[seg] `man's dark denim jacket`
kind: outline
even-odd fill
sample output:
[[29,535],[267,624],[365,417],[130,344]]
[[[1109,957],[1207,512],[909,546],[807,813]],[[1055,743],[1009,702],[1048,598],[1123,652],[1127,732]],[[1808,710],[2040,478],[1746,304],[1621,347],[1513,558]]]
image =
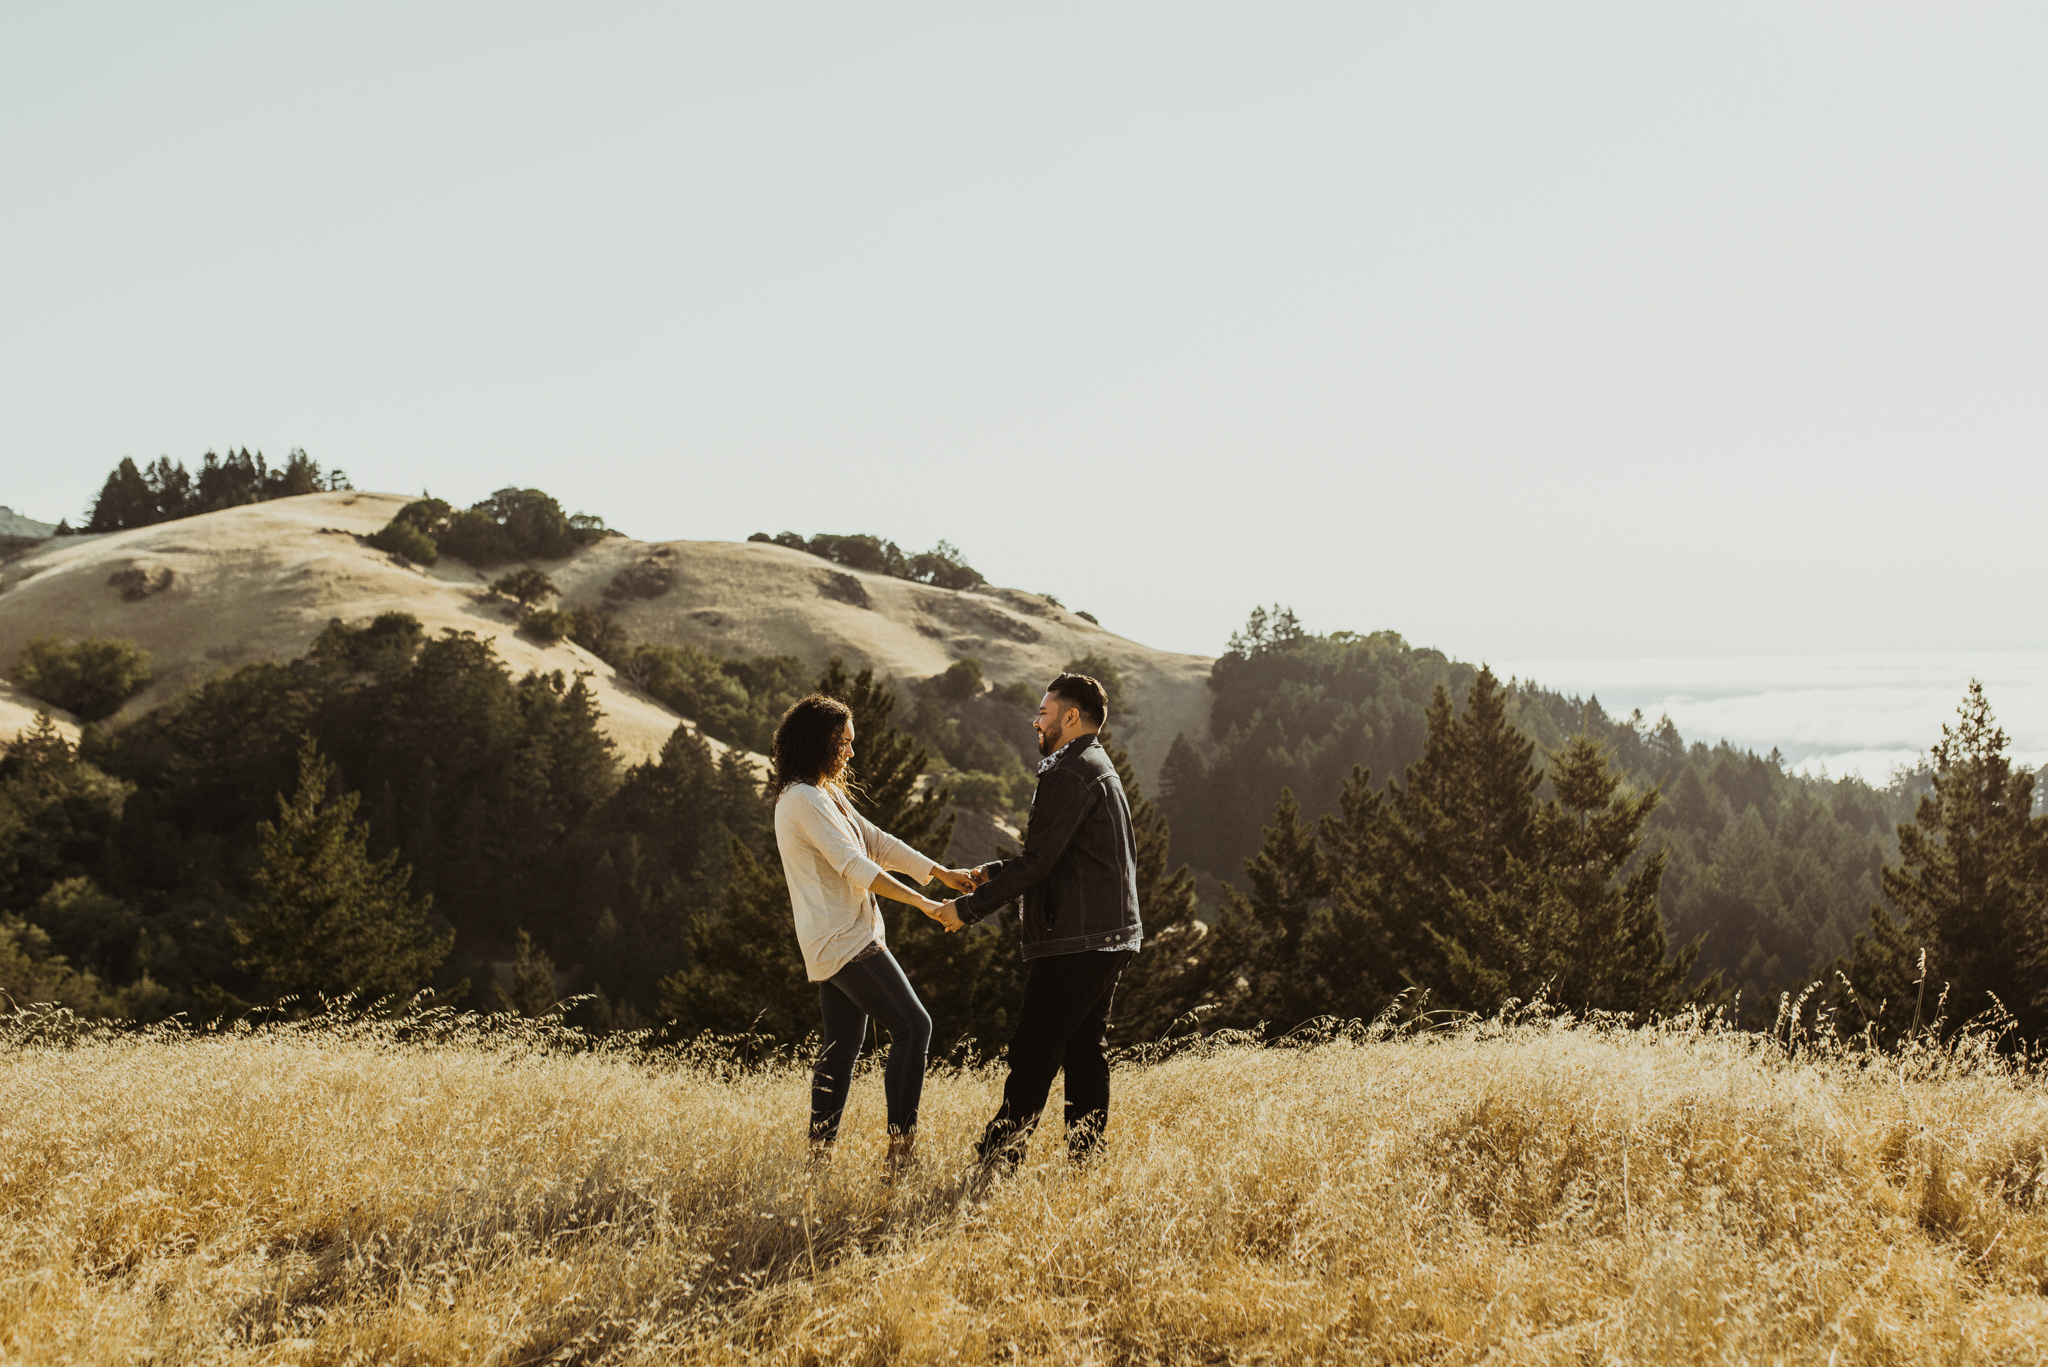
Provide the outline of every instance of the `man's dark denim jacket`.
[[1024,849],[1020,856],[994,864],[989,882],[951,904],[964,923],[975,924],[1018,895],[1023,896],[1022,951],[1026,959],[1135,944],[1142,935],[1137,893],[1134,838],[1128,801],[1110,757],[1093,734],[1072,741],[1039,778]]

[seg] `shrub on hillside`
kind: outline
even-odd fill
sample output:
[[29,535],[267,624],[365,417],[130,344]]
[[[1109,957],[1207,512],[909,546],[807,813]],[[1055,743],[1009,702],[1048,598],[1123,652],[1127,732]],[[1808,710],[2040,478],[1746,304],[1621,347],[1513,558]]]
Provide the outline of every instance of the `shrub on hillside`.
[[396,518],[367,540],[371,546],[409,562],[431,565],[439,559],[439,548],[430,535],[416,526]]
[[1068,661],[1063,672],[1084,675],[1096,679],[1104,688],[1112,717],[1127,714],[1123,677],[1116,664],[1103,655],[1092,652]]
[[559,595],[560,590],[544,572],[532,567],[527,567],[502,576],[488,586],[495,593],[514,599],[524,608],[529,608],[549,597]]
[[443,553],[481,569],[516,560],[560,559],[611,534],[600,517],[584,514],[566,515],[554,498],[537,489],[506,488],[460,512],[445,501],[427,496],[405,506],[369,541],[372,546],[430,565]]
[[569,620],[569,638],[599,658],[616,667],[631,648],[631,641],[609,608],[564,609],[564,616]]
[[1040,685],[1018,681],[990,688],[980,661],[968,656],[913,688],[902,724],[922,743],[942,756],[946,764],[966,774],[994,775],[1009,785],[1009,798],[981,809],[1006,812],[1017,810],[1029,796],[1037,755],[1034,738],[1023,720],[1038,707]]
[[1028,790],[1030,777],[1019,765],[1013,773],[997,773],[973,770],[957,772],[946,780],[956,805],[963,809],[1007,817],[1021,805],[1017,780],[1022,777]]
[[395,611],[381,614],[366,626],[356,627],[334,618],[308,651],[309,658],[322,665],[343,670],[387,676],[408,667],[425,639],[425,629],[417,618],[407,613]]
[[672,588],[678,576],[674,550],[662,547],[638,562],[618,572],[602,592],[607,601],[617,601],[629,598],[653,599],[660,596]]
[[107,584],[120,590],[124,601],[140,601],[148,597],[169,590],[175,578],[174,571],[168,567],[160,567],[155,570],[146,570],[138,566],[131,566],[110,574]]
[[751,535],[749,541],[780,545],[809,553],[850,568],[953,589],[971,589],[987,581],[967,563],[958,548],[941,539],[931,551],[913,554],[906,553],[894,542],[863,534],[821,534],[809,538],[787,531],[771,537],[764,532]]
[[984,691],[985,679],[982,665],[978,659],[968,657],[957,661],[933,680],[933,686],[939,696],[949,701],[961,701],[978,696]]
[[110,990],[91,973],[74,969],[63,955],[53,952],[50,935],[42,928],[12,914],[0,913],[0,993],[16,1010],[41,1003],[60,1005],[86,1017],[104,1017],[128,1014],[119,993]]
[[570,614],[554,609],[542,609],[528,613],[521,625],[522,632],[546,645],[554,645],[572,633],[573,624]]
[[743,660],[724,659],[691,646],[642,642],[609,658],[624,680],[699,724],[708,735],[766,754],[783,711],[812,688],[809,667],[793,656],[774,656]]
[[95,638],[72,643],[55,636],[40,636],[28,642],[10,675],[13,681],[32,696],[66,710],[85,721],[99,721],[117,712],[124,702],[147,686],[152,680],[151,656],[131,642],[115,638]]

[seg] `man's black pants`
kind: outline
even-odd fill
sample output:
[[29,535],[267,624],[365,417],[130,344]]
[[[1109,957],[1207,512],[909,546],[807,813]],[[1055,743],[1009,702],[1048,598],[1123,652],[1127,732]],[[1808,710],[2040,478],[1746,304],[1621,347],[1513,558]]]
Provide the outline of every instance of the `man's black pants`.
[[975,1151],[982,1162],[1014,1166],[1046,1105],[1054,1075],[1065,1070],[1065,1116],[1070,1155],[1078,1161],[1099,1143],[1109,1115],[1109,1067],[1104,1049],[1114,990],[1134,952],[1087,951],[1030,959],[1018,1025],[1009,1044],[1009,1068],[1001,1108],[989,1123]]

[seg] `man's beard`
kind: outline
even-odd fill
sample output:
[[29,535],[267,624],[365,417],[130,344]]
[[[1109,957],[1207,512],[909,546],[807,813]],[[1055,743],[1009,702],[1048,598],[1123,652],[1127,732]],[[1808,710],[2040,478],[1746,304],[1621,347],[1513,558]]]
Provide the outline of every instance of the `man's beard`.
[[1041,730],[1038,735],[1038,746],[1042,757],[1049,757],[1058,749],[1063,739],[1063,730],[1056,730],[1050,733]]

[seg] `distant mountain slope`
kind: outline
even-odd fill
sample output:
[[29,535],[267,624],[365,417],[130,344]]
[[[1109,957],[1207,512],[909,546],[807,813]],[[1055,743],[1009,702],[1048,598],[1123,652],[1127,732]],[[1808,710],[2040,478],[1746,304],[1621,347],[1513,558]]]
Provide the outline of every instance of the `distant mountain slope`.
[[10,508],[0,505],[0,537],[48,537],[54,533],[56,524],[43,523],[16,513]]
[[[523,637],[482,587],[486,575],[446,558],[432,569],[403,566],[360,542],[408,501],[405,496],[342,491],[277,500],[128,531],[56,541],[0,569],[0,674],[11,668],[24,642],[42,633],[135,640],[155,657],[156,683],[129,703],[124,716],[148,709],[222,668],[300,655],[330,619],[363,620],[383,611],[409,611],[433,631],[453,627],[490,637],[513,670],[590,670],[612,736],[629,759],[654,753],[676,724],[675,714],[619,680],[609,666],[571,643],[545,647]],[[1147,779],[1154,779],[1176,732],[1207,736],[1209,659],[1153,650],[1103,630],[1035,595],[993,587],[957,592],[845,569],[801,552],[762,543],[689,542],[647,543],[614,537],[568,559],[542,563],[569,605],[593,605],[620,572],[653,561],[673,586],[653,598],[628,598],[616,605],[620,621],[635,639],[691,644],[729,656],[791,654],[819,666],[832,655],[901,679],[929,678],[960,658],[974,655],[994,681],[1042,683],[1074,657],[1093,652],[1115,661],[1124,676],[1129,715],[1112,723]],[[0,737],[9,738],[32,717],[35,702],[0,684]],[[109,579],[132,569],[165,587],[135,600]]]

